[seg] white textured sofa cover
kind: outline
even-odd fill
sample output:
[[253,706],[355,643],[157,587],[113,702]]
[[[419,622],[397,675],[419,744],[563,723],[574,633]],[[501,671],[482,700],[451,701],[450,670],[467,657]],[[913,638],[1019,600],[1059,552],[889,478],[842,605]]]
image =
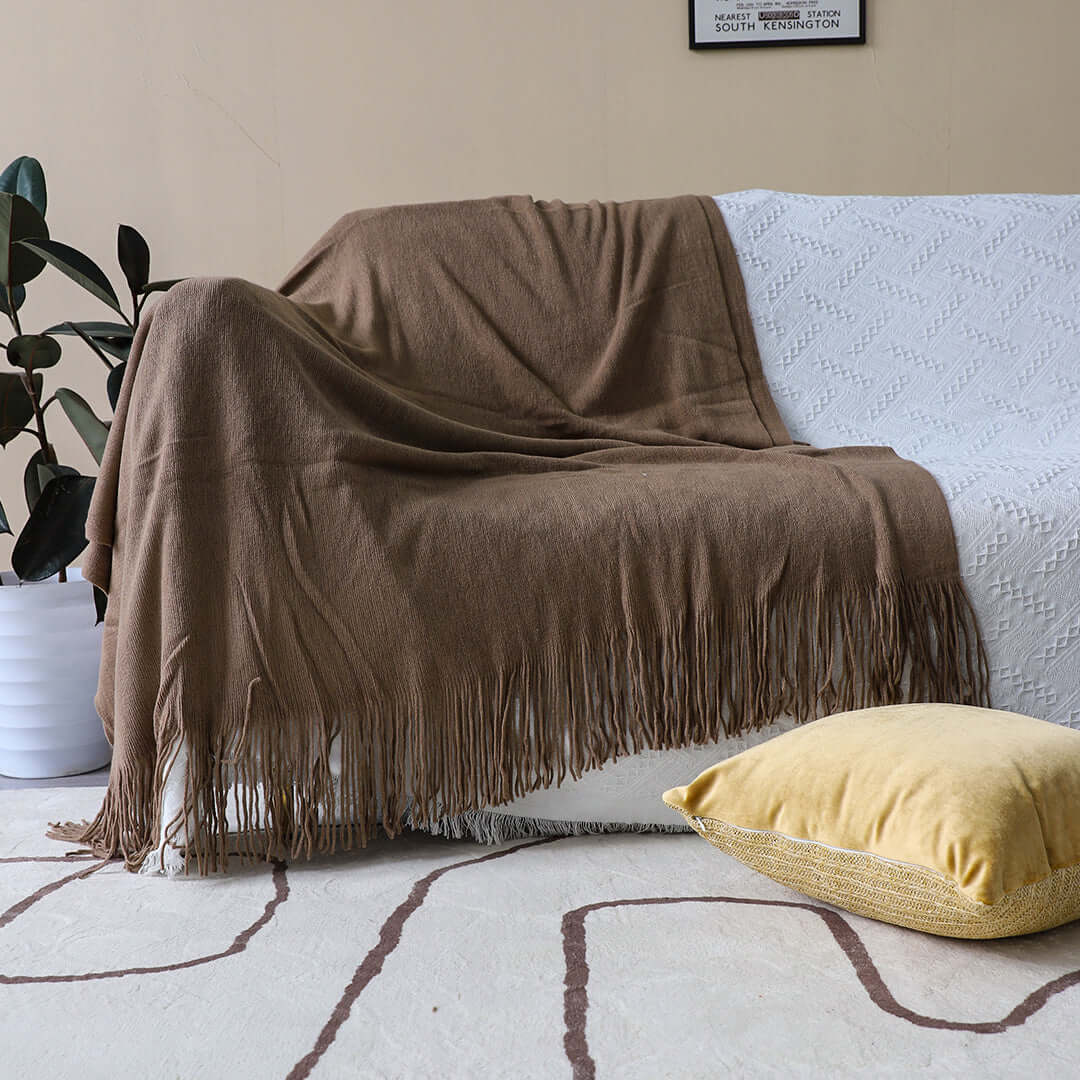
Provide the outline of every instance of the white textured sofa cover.
[[[1080,197],[1028,195],[940,197],[824,197],[751,191],[717,197],[739,254],[766,376],[792,438],[821,446],[882,443],[928,468],[938,480],[951,507],[964,577],[985,633],[995,706],[1080,728]],[[531,819],[630,824],[674,824],[658,793],[688,780],[716,760],[780,730],[776,727],[753,738],[693,749],[639,754],[557,788],[522,798],[498,812]],[[519,830],[490,821],[491,838]],[[486,834],[479,821],[470,830]]]

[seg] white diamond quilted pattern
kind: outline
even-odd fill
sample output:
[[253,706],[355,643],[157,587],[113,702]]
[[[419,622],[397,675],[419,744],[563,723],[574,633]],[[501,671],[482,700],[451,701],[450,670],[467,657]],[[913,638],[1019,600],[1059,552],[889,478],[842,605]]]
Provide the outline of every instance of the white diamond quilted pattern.
[[792,437],[819,445],[886,444],[934,473],[950,503],[966,582],[987,638],[994,705],[1080,728],[1080,197],[1028,195],[941,197],[824,197],[753,191],[717,197],[739,254],[766,375]]

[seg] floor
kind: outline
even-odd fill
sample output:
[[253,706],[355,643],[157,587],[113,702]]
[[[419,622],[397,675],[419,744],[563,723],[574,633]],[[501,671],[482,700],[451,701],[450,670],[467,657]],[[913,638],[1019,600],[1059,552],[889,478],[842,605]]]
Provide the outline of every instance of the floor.
[[106,767],[95,772],[63,777],[36,779],[15,778],[0,775],[0,791],[33,788],[82,787],[107,786],[110,768]]
[[386,1078],[591,1077],[624,1080],[715,1074],[746,1078],[992,1077],[996,1080],[1080,1077],[1080,921],[1042,934],[992,941],[949,940],[862,918],[784,888],[691,834],[546,837],[490,847],[408,833],[395,839],[375,838],[364,851],[230,866],[228,874],[178,879],[134,874],[46,837],[46,822],[86,819],[98,812],[101,788],[0,791],[0,1076],[30,1080],[157,1076],[201,1080],[263,1076],[315,1080]]

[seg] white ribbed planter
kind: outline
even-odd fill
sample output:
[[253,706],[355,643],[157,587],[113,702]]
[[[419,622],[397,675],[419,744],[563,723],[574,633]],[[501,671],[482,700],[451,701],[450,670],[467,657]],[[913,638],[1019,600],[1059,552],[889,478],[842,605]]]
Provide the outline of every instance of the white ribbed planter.
[[101,650],[101,626],[96,627],[92,589],[77,569],[68,569],[68,583],[55,581],[20,585],[14,574],[3,572],[0,590],[0,773],[11,777],[38,778],[72,775],[97,770],[108,763],[112,753],[93,703],[97,684]]

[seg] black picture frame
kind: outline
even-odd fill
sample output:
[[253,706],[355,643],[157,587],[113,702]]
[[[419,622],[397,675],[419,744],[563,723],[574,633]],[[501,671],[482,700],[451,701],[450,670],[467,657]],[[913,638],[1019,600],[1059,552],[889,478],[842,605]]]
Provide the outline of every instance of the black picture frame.
[[[796,38],[772,40],[726,41],[697,41],[696,24],[696,0],[688,0],[689,49],[696,51],[739,48],[767,48],[815,45],[865,45],[867,40],[866,19],[866,0],[859,0],[858,9],[859,31],[857,35],[842,37]],[[792,0],[792,7],[798,7],[798,0]]]

